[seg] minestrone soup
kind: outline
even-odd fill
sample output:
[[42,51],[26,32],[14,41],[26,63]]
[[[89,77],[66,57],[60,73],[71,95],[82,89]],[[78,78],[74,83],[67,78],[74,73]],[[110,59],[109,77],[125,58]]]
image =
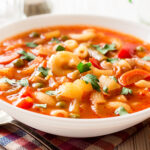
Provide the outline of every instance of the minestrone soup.
[[135,37],[107,29],[90,26],[56,26],[45,28],[32,30],[7,39],[0,43],[0,99],[20,108],[47,115],[52,116],[71,118],[103,118],[107,117],[120,116],[136,112],[150,107],[150,44],[144,42]]

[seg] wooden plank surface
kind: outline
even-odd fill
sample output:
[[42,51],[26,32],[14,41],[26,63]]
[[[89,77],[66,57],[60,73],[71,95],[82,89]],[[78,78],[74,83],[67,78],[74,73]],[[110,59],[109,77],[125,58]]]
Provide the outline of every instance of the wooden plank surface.
[[133,136],[131,137],[126,141],[117,147],[115,150],[150,150],[150,128],[146,127],[145,128],[141,130],[141,131],[137,133]]

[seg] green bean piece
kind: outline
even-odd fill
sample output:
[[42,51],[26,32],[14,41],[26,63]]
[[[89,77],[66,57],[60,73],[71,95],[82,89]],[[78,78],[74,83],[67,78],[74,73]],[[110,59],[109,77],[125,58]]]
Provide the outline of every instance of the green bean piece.
[[56,107],[61,108],[65,108],[66,106],[66,102],[62,101],[60,101],[56,103]]
[[24,66],[25,65],[23,59],[19,58],[17,59],[13,62],[14,66],[19,68]]
[[79,114],[71,113],[70,112],[70,116],[69,114],[70,118],[80,118],[80,115]]
[[41,88],[45,85],[42,83],[34,83],[33,82],[32,87],[36,89],[39,88]]

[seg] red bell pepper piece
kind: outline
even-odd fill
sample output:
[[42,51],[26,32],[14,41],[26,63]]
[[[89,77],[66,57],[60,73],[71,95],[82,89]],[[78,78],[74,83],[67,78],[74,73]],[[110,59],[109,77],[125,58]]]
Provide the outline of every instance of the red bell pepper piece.
[[89,58],[89,60],[92,64],[93,66],[99,69],[101,69],[100,64],[99,66],[99,61],[94,58]]
[[28,96],[32,97],[32,88],[28,86],[23,88],[22,89],[20,93],[20,98],[23,98]]

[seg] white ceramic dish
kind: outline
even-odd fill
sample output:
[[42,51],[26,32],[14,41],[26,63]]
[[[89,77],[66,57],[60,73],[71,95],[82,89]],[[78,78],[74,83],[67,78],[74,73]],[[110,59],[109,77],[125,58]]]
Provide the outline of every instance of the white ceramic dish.
[[[0,108],[16,119],[30,126],[45,132],[63,136],[74,137],[90,137],[103,135],[119,131],[132,126],[150,117],[150,108],[136,113],[120,117],[116,117],[101,119],[77,119],[61,118],[48,116],[35,113],[18,108],[4,102],[5,101],[0,101]],[[71,25],[80,24],[100,26],[116,30],[134,35],[146,41],[149,41],[150,33],[150,28],[136,23],[133,23],[116,19],[97,16],[81,15],[42,15],[40,16],[32,17],[12,24],[4,27],[0,28],[0,41],[6,38],[24,31],[29,30],[35,28],[58,25]]]

